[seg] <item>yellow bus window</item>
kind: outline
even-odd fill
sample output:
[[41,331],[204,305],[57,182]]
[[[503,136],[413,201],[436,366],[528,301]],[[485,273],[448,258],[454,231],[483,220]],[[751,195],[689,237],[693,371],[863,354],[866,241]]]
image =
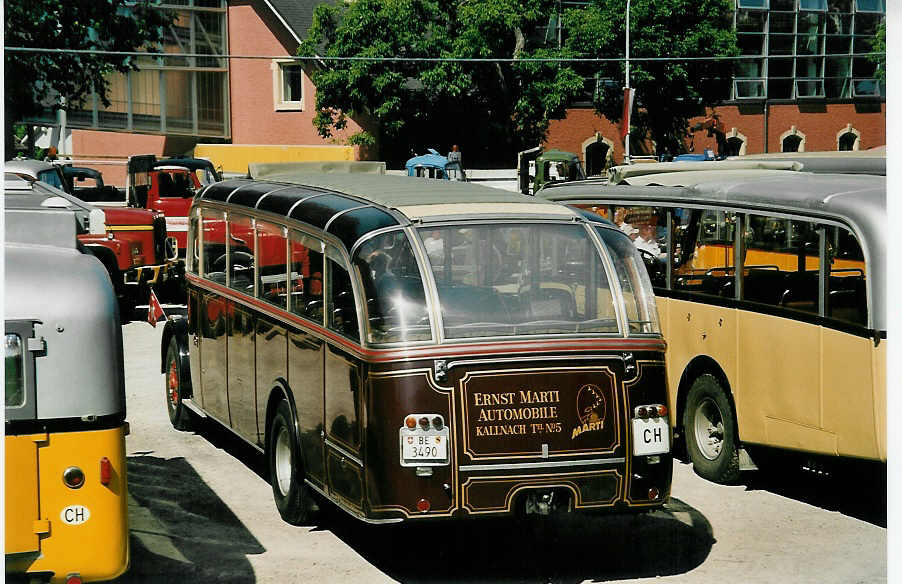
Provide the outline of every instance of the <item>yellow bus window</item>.
[[856,238],[849,230],[839,227],[828,227],[827,232],[827,252],[830,262],[827,298],[826,305],[827,316],[857,325],[867,326],[866,267],[862,250]]
[[743,299],[779,307],[813,313],[818,313],[819,267],[819,235],[815,223],[761,215],[749,215],[744,234],[743,283]]
[[673,289],[731,298],[735,296],[734,240],[737,214],[729,211],[676,208],[673,213]]

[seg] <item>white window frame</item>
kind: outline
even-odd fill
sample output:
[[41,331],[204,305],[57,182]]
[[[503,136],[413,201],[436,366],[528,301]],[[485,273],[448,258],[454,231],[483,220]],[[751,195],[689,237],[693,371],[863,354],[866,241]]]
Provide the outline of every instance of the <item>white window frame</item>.
[[[273,59],[271,66],[273,74],[273,95],[274,109],[277,111],[303,111],[305,108],[305,101],[306,93],[303,88],[304,84],[305,75],[298,61],[290,59]],[[284,72],[288,66],[295,66],[301,69],[301,99],[294,101],[285,101],[283,92],[284,84]]]

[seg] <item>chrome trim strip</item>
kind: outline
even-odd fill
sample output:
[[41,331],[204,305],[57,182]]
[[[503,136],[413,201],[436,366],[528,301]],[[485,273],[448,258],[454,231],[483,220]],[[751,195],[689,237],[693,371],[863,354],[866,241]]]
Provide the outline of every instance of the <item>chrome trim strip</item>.
[[483,359],[473,359],[454,361],[448,358],[447,368],[451,369],[458,366],[479,365],[501,363],[532,362],[539,361],[545,362],[559,360],[565,361],[580,360],[611,360],[622,361],[619,350],[612,349],[612,353],[608,354],[592,355],[565,355],[533,357],[523,357]]
[[323,231],[328,231],[331,224],[340,216],[346,213],[364,208],[375,207],[375,205],[371,204],[363,204],[358,206],[345,209],[334,214],[327,222],[323,228]]
[[362,467],[364,466],[362,460],[335,442],[326,438],[324,439],[326,446],[327,446],[335,450],[341,454],[348,459],[352,461],[359,466]]
[[285,214],[285,218],[290,218],[291,214],[295,208],[310,199],[323,196],[327,194],[332,194],[330,193],[315,193],[317,194],[310,195],[302,198],[292,205],[289,209]]
[[203,418],[207,418],[208,414],[204,411],[189,398],[185,398],[180,402],[193,412],[199,416]]
[[249,182],[238,186],[229,193],[223,202],[227,204],[230,203],[230,200],[233,195],[241,189],[245,187],[250,186],[254,184],[253,182]]
[[367,518],[360,514],[349,508],[339,500],[337,498],[331,497],[322,489],[308,479],[305,479],[305,483],[331,502],[354,518],[369,524],[384,524],[399,523],[403,521],[403,518],[383,519],[375,519]]
[[473,465],[461,465],[457,468],[462,472],[483,471],[508,470],[543,469],[577,466],[607,466],[625,463],[626,459],[623,456],[618,458],[595,459],[589,460],[562,461],[523,463],[508,463]]
[[255,209],[259,209],[260,202],[266,198],[272,193],[293,188],[294,188],[298,185],[293,185],[291,186],[286,186],[268,191],[261,195],[254,207]]

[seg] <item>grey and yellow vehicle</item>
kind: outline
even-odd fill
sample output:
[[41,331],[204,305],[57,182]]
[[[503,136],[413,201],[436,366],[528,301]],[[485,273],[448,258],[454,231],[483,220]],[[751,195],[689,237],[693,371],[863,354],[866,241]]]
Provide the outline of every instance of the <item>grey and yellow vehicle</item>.
[[886,462],[887,249],[886,178],[875,174],[804,173],[802,160],[699,162],[681,169],[675,163],[615,168],[610,185],[580,184],[560,185],[540,191],[537,197],[564,203],[616,219],[624,231],[646,233],[652,241],[637,240],[654,286],[667,347],[667,361],[672,425],[682,437],[697,473],[718,483],[736,481],[741,468],[753,468],[755,447],[778,448],[822,463],[850,459]]
[[[81,251],[75,234],[85,228],[77,214],[66,207],[28,206],[20,203],[16,208],[6,207],[4,252],[5,378],[5,541],[6,574],[55,583],[99,581],[115,578],[127,569],[129,558],[125,440],[126,432],[122,339],[116,298],[107,270],[95,256]],[[8,176],[4,196],[42,186]]]

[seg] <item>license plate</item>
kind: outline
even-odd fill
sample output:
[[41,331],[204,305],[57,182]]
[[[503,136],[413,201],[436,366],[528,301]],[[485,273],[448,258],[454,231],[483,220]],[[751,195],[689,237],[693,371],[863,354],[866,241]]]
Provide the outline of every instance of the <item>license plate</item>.
[[633,435],[633,455],[649,455],[667,453],[670,449],[669,433],[670,431],[668,419],[665,417],[661,418],[650,418],[644,419],[636,418],[632,419]]
[[429,462],[434,463],[438,462],[443,463],[448,460],[448,437],[444,435],[434,434],[406,433],[401,434],[401,442],[402,462],[409,464],[415,464],[423,462]]

